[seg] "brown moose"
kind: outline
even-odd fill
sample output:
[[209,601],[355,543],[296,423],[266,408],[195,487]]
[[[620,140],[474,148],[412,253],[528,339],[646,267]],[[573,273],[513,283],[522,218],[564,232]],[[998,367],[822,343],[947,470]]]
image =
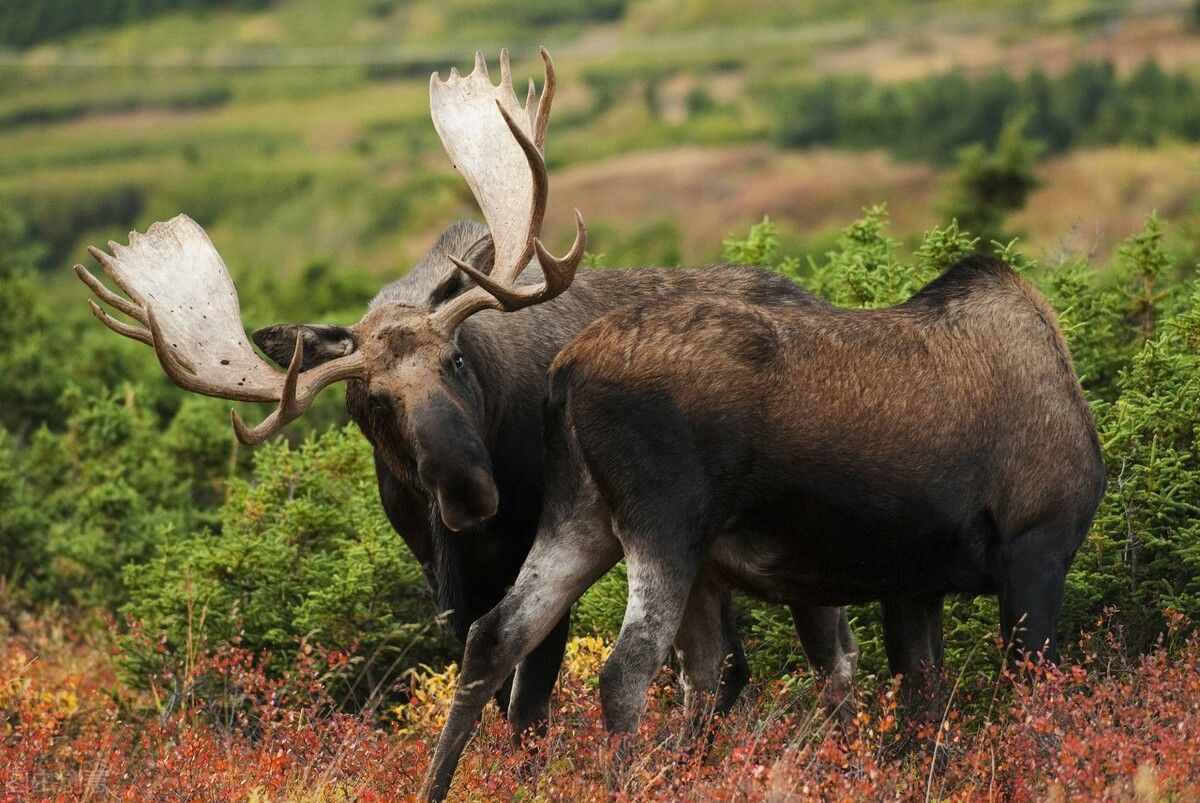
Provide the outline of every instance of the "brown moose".
[[942,604],[946,594],[998,594],[1001,634],[1014,647],[1055,653],[1055,630],[1067,570],[1090,525],[1106,483],[1095,428],[1053,313],[1044,300],[1003,262],[980,254],[962,260],[903,304],[881,310],[848,310],[817,302],[772,307],[716,293],[627,306],[588,325],[555,359],[548,374],[546,497],[535,542],[510,592],[470,628],[459,685],[423,789],[426,798],[442,798],[484,702],[506,675],[593,582],[624,556],[630,592],[619,638],[601,673],[600,690],[606,727],[618,735],[636,731],[647,690],[691,604],[698,579],[716,578],[764,599],[800,606],[882,601],[886,649],[892,671],[903,674],[908,698],[930,691],[921,681],[937,676],[942,657]]

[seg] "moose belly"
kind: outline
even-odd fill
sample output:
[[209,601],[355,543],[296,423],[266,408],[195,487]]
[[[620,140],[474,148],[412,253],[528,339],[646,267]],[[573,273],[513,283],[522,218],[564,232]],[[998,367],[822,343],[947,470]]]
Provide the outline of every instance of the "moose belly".
[[731,585],[755,596],[779,603],[838,605],[869,601],[896,594],[969,592],[981,593],[993,590],[987,566],[994,542],[983,515],[968,515],[955,519],[927,509],[891,510],[887,516],[863,507],[834,507],[798,500],[783,510],[775,509],[768,515],[750,513],[730,521],[710,546],[709,559]]

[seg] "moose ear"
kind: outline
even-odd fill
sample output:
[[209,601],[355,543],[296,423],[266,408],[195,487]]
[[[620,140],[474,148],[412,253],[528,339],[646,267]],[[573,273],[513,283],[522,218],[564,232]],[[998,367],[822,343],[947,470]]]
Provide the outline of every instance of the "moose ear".
[[[451,266],[431,291],[427,301],[428,306],[433,309],[457,295],[471,284],[461,270]],[[463,258],[483,274],[490,274],[494,266],[494,248],[490,236],[477,241]]]
[[291,361],[295,348],[297,333],[303,338],[303,355],[301,370],[305,371],[329,360],[352,353],[357,348],[352,332],[347,328],[338,326],[279,324],[257,330],[251,335],[254,342],[273,362],[286,369]]
[[465,278],[459,269],[451,269],[441,279],[430,292],[427,303],[430,308],[435,308],[456,295],[465,287]]

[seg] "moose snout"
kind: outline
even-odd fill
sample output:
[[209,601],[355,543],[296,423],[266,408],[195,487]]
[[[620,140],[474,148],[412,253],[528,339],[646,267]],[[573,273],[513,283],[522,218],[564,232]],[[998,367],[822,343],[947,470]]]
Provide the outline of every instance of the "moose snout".
[[450,481],[437,484],[436,495],[443,522],[451,530],[457,532],[470,529],[488,520],[497,512],[499,500],[498,492],[490,472],[478,467],[472,467],[464,474]]
[[417,467],[421,483],[436,498],[443,522],[451,530],[457,532],[469,529],[482,523],[496,514],[499,504],[499,494],[493,477],[490,456],[473,428],[455,405],[443,403],[430,405],[419,418],[416,429]]
[[451,531],[460,532],[477,526],[495,515],[499,502],[498,491],[490,471],[481,465],[459,464],[451,468],[428,461],[418,463],[418,470],[423,484],[435,494],[442,521]]

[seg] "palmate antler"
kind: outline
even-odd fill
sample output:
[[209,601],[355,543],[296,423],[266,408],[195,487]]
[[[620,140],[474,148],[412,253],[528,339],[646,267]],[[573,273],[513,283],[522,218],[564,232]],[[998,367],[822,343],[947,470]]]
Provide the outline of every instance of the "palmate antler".
[[[570,286],[586,245],[587,233],[581,216],[576,209],[576,238],[569,252],[561,259],[550,255],[539,239],[548,193],[548,178],[542,151],[555,87],[554,66],[546,49],[539,49],[545,70],[545,83],[535,108],[536,89],[531,79],[524,108],[513,93],[511,69],[507,49],[500,52],[501,81],[498,86],[492,84],[484,58],[477,51],[474,70],[464,78],[453,68],[447,81],[442,81],[436,72],[431,76],[430,95],[432,121],[452,162],[470,186],[490,230],[494,248],[494,266],[491,274],[484,274],[467,260],[452,258],[456,265],[479,285],[439,307],[432,316],[448,332],[474,313],[486,308],[512,311],[554,298]],[[536,286],[517,286],[516,279],[536,254],[546,279]]]
[[89,298],[92,313],[113,331],[152,346],[166,375],[180,387],[201,394],[239,401],[278,402],[277,409],[254,429],[245,425],[235,411],[231,414],[236,434],[243,443],[256,445],[305,412],[317,394],[331,383],[363,375],[363,358],[355,352],[302,372],[303,344],[299,335],[288,372],[282,373],[258,356],[245,336],[236,289],[221,258],[203,229],[186,215],[180,215],[167,222],[153,223],[145,234],[131,232],[129,246],[109,242],[111,255],[92,246],[89,251],[130,299],[114,293],[80,264],[74,267],[76,274],[104,302],[143,325],[139,327],[115,319]]
[[[82,265],[75,265],[76,275],[104,302],[141,326],[120,321],[89,299],[95,317],[113,331],[152,346],[166,374],[180,387],[202,394],[239,401],[276,402],[276,409],[256,427],[247,427],[234,411],[231,416],[238,439],[247,444],[258,444],[304,413],[320,390],[338,381],[367,377],[368,365],[357,350],[304,371],[303,335],[299,332],[288,370],[282,373],[258,355],[245,337],[236,289],[222,260],[202,227],[182,214],[169,221],[152,224],[145,234],[131,233],[128,247],[109,242],[110,254],[95,248],[88,249],[128,298],[111,291]],[[562,260],[549,255],[538,239],[549,185],[541,151],[554,90],[554,70],[547,51],[541,50],[547,81],[535,109],[532,81],[524,108],[515,99],[507,51],[501,53],[501,85],[492,86],[481,54],[477,54],[475,70],[464,79],[453,69],[449,81],[431,80],[431,114],[446,150],[470,186],[487,220],[495,252],[494,270],[487,276],[462,258],[455,263],[479,284],[429,313],[434,324],[448,334],[472,313],[486,308],[510,311],[551,299],[569,287],[583,252],[587,234],[578,211],[576,243]],[[516,286],[517,277],[535,254],[543,267],[545,282],[535,286]]]

